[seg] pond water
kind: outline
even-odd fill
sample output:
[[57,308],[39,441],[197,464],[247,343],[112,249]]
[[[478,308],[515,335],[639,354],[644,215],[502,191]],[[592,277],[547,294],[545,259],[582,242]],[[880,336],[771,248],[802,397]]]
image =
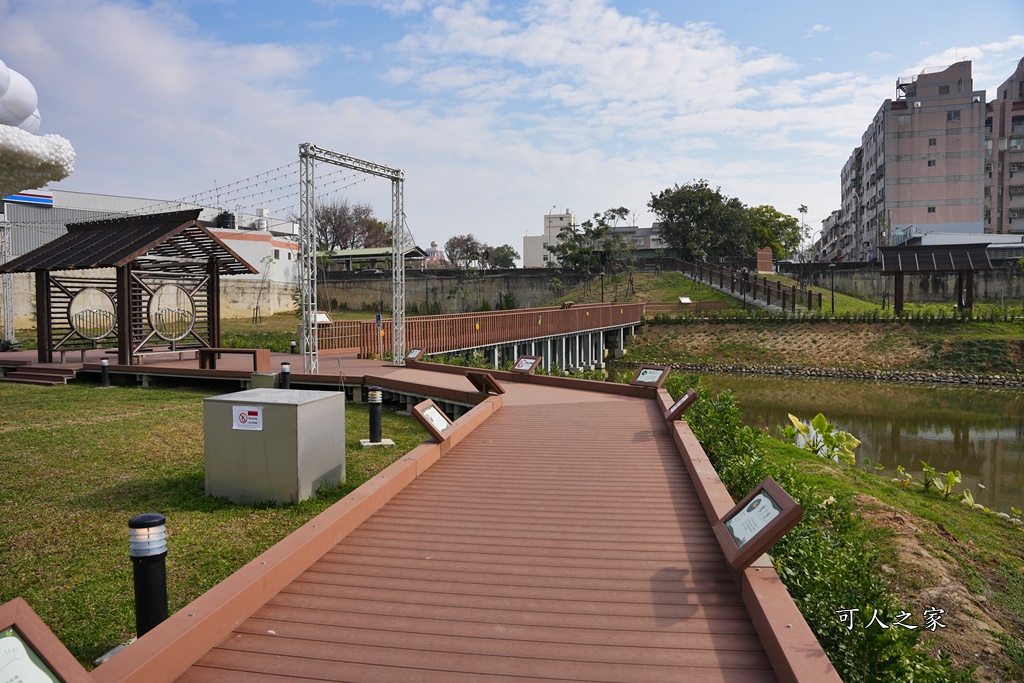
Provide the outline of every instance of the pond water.
[[968,486],[975,494],[976,501],[996,511],[1010,513],[1011,506],[1024,510],[1024,393],[1013,390],[975,389],[859,382],[835,382],[755,376],[711,375],[705,376],[713,391],[731,390],[737,397],[746,423],[777,436],[778,427],[789,424],[788,412],[808,423],[819,412],[863,442],[856,450],[857,462],[863,465],[867,459],[884,467],[878,474],[893,477],[899,464],[919,478],[922,473],[921,460],[942,472],[960,470],[964,479],[957,492]]

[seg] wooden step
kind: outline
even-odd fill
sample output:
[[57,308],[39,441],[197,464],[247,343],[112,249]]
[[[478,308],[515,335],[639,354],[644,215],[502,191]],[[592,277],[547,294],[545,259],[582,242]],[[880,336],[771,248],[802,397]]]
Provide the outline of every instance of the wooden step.
[[62,368],[27,366],[15,370],[9,373],[2,380],[14,383],[24,383],[44,385],[57,385],[66,384],[69,379],[74,379],[75,371]]
[[31,384],[45,386],[58,386],[67,383],[63,380],[46,378],[46,379],[17,376],[13,374],[0,378],[0,382],[9,383]]

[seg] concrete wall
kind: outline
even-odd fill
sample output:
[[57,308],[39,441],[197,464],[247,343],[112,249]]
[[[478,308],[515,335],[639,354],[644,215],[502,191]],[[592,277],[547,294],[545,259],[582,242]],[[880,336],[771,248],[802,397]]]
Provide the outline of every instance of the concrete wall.
[[[513,293],[517,308],[545,306],[562,292],[574,289],[583,283],[580,277],[546,269],[503,271],[445,271],[407,272],[406,281],[407,313],[454,313],[480,310],[482,301],[496,309],[502,294]],[[343,273],[329,273],[326,283],[321,279],[318,295],[319,308],[327,309],[335,299],[336,306],[356,310],[390,312],[392,297],[390,272],[376,277]],[[227,277],[221,279],[221,318],[251,318],[260,284],[257,278]],[[35,327],[34,275],[30,274],[13,275],[15,314],[15,328],[22,329]],[[295,285],[267,282],[261,297],[260,310],[263,316],[295,310]],[[593,278],[593,287],[599,287],[598,279]],[[90,271],[90,275],[96,276],[101,271]]]
[[[497,308],[502,295],[513,294],[516,308],[544,306],[563,292],[576,288],[582,281],[578,276],[545,269],[516,269],[499,271],[444,271],[406,272],[406,308],[408,313],[429,314],[458,313],[479,310],[483,301],[492,309]],[[321,281],[318,294],[319,307],[343,307],[351,310],[390,311],[392,299],[392,286],[390,274],[367,276],[345,273],[329,273],[326,282]]]
[[[895,276],[883,276],[877,264],[839,264],[835,270],[835,291],[854,296],[880,299],[884,294],[892,298]],[[1024,298],[1024,276],[1011,267],[999,267],[994,270],[975,273],[974,296],[976,301],[998,302],[1001,296],[1008,298]],[[956,303],[956,274],[915,275],[907,273],[905,277],[905,301],[927,303]],[[831,274],[826,264],[805,264],[811,285],[829,289],[831,285]],[[781,274],[796,278],[800,272],[797,265],[790,271],[785,271]]]

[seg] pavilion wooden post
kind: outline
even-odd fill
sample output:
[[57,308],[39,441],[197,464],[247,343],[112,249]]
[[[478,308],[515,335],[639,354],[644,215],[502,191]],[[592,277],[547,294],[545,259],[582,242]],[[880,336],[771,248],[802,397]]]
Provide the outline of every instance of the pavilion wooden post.
[[894,278],[894,313],[898,315],[902,314],[904,303],[904,272],[896,272]]
[[36,299],[36,323],[37,345],[37,358],[39,363],[53,363],[52,338],[52,326],[50,312],[51,301],[49,285],[50,271],[46,270],[36,270],[35,275]]
[[132,321],[131,286],[130,264],[116,268],[116,316],[118,347],[118,364],[123,365],[131,365],[133,360],[132,353],[132,337],[131,333]]
[[208,315],[209,333],[211,345],[216,348],[221,347],[220,302],[220,279],[219,264],[215,258],[211,258],[208,265],[209,282],[208,285],[209,289],[207,315]]

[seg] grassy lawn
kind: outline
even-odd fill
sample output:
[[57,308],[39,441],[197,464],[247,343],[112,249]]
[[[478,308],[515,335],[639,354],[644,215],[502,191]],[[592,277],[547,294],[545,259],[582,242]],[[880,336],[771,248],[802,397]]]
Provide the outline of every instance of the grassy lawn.
[[74,654],[85,665],[111,648],[129,640],[135,632],[131,564],[127,554],[127,522],[133,515],[154,510],[168,516],[168,589],[171,612],[176,611],[427,438],[416,419],[385,409],[383,434],[397,443],[392,449],[362,449],[358,441],[369,433],[366,404],[345,405],[347,481],[342,487],[296,505],[278,507],[237,505],[204,495],[203,434],[203,399],[213,393],[190,389],[102,389],[80,383],[51,389],[0,383],[0,437],[5,445],[0,451],[0,502],[4,509],[0,535],[0,604],[21,595]]

